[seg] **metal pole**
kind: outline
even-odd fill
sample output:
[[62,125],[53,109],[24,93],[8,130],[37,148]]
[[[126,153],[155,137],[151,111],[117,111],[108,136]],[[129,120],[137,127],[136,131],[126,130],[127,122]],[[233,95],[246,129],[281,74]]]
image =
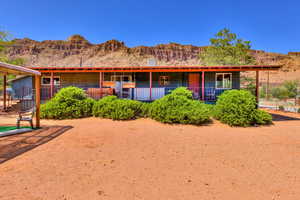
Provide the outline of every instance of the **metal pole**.
[[149,77],[150,91],[150,102],[152,99],[152,72],[149,72],[150,76]]
[[202,75],[202,100],[205,101],[205,73],[203,70]]
[[50,97],[52,98],[54,94],[54,74],[55,73],[51,72],[50,85]]
[[258,105],[259,102],[259,71],[256,71],[256,99]]
[[267,74],[268,72],[267,77],[267,81],[266,94],[266,98],[269,99],[269,77],[270,73],[268,70]]
[[3,110],[6,111],[7,109],[6,103],[7,93],[6,89],[7,83],[7,76],[5,75],[3,75]]

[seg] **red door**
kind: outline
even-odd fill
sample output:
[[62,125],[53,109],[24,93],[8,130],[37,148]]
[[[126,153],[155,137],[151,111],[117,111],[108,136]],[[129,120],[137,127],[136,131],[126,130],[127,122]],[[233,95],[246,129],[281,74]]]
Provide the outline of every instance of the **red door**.
[[198,73],[189,73],[188,82],[189,89],[193,92],[193,97],[197,99],[199,98],[199,94],[200,90],[199,88],[200,80],[200,74]]

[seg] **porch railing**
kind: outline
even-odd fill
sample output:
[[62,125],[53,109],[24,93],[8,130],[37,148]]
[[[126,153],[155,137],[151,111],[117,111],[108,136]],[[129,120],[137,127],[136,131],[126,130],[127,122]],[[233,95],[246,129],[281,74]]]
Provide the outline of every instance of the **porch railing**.
[[[152,88],[150,93],[150,88],[134,88],[134,95],[133,95],[135,100],[148,101],[150,101],[158,99],[170,93],[171,93],[172,90],[176,89],[176,87],[167,87],[163,88]],[[218,96],[222,94],[225,90],[220,89],[216,89],[212,87],[209,87],[204,89],[204,101],[216,101]],[[193,98],[199,100],[203,100],[202,95],[202,88],[198,87],[189,87],[188,89],[192,91],[193,95]]]

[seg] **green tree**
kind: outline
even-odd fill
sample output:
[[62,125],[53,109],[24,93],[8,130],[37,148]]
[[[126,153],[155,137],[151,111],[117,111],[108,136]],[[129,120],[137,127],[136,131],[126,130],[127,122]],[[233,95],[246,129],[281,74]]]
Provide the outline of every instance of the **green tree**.
[[290,80],[292,81],[285,81],[282,86],[278,87],[272,89],[271,93],[274,98],[282,99],[295,98],[299,93],[298,89],[299,85],[299,81],[295,80]]
[[273,97],[281,100],[289,98],[289,91],[284,87],[275,87],[277,88],[273,88],[271,91],[271,93]]
[[296,97],[298,93],[298,91],[297,90],[299,85],[299,81],[295,80],[290,80],[292,81],[285,81],[283,85],[283,87],[285,87],[287,89],[288,93],[288,97],[291,98],[296,98]]
[[215,35],[215,37],[210,39],[210,44],[200,55],[200,59],[203,64],[208,66],[213,65],[247,65],[256,63],[254,59],[249,53],[250,47],[251,49],[250,41],[245,41],[242,39],[236,37],[238,36],[234,33],[231,33],[229,29],[224,28]]
[[[12,59],[7,57],[6,53],[7,47],[13,44],[13,41],[10,39],[12,38],[11,34],[5,31],[1,31],[0,29],[0,62],[4,62],[16,65],[24,65],[24,59],[20,58],[18,58]],[[0,90],[2,90],[3,78],[4,77],[0,76]],[[15,77],[14,75],[9,75],[8,78],[8,80],[11,79]]]

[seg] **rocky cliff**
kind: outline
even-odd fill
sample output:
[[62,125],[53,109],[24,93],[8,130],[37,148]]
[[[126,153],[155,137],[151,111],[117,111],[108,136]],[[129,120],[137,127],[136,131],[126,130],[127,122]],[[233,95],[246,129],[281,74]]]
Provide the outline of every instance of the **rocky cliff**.
[[[22,39],[16,39],[13,45],[9,49],[7,53],[11,58],[19,57],[24,58],[26,62],[26,66],[136,66],[147,65],[150,58],[155,59],[157,65],[200,65],[199,56],[205,47],[202,47],[190,45],[183,45],[175,43],[161,44],[152,47],[144,46],[140,46],[131,48],[127,47],[124,43],[116,40],[112,40],[99,44],[92,44],[83,37],[79,35],[74,35],[66,40],[48,40],[40,42],[26,38]],[[284,66],[280,74],[276,73],[274,80],[293,79],[300,78],[300,52],[291,52],[287,54],[268,53],[263,51],[252,50],[251,53],[256,59],[257,63],[262,64],[281,64]]]

